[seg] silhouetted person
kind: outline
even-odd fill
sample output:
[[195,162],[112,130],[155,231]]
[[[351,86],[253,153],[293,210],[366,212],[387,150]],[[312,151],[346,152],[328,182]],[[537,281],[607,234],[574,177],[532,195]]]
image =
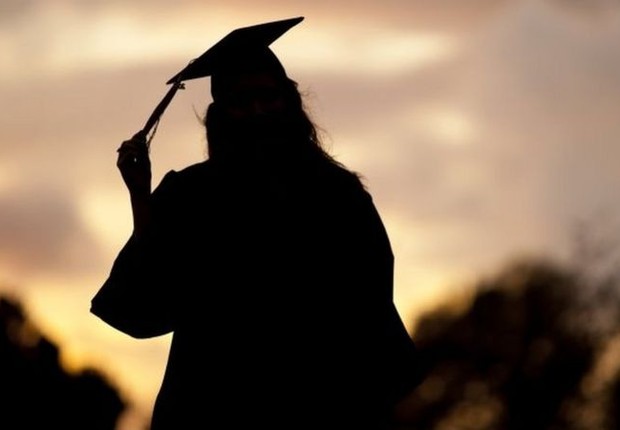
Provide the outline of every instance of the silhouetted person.
[[[118,166],[131,196],[134,226],[132,235],[117,256],[108,279],[92,300],[92,312],[114,327],[134,337],[144,339],[173,332],[168,362],[153,414],[152,430],[191,428],[248,429],[382,429],[388,426],[393,405],[417,384],[415,348],[393,303],[393,256],[388,237],[371,197],[358,177],[323,151],[313,124],[305,112],[298,89],[267,45],[245,40],[234,45],[219,43],[210,52],[216,52],[199,73],[211,76],[212,101],[205,117],[209,159],[166,174],[152,194],[148,149],[142,132],[119,147]],[[270,23],[253,27],[251,35],[270,30]],[[193,63],[179,75],[191,80]]]

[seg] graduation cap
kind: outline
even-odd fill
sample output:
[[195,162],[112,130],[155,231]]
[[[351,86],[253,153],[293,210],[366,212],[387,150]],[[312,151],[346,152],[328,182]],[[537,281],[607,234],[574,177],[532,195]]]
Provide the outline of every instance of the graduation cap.
[[166,82],[171,87],[155,109],[140,132],[145,138],[157,123],[178,89],[182,89],[184,81],[210,76],[212,80],[211,85],[211,91],[214,99],[218,96],[228,76],[245,71],[269,70],[277,75],[286,76],[284,69],[274,53],[269,49],[269,45],[291,28],[301,22],[305,17],[298,17],[240,28],[231,32],[201,55],[190,61],[188,65],[178,73]]

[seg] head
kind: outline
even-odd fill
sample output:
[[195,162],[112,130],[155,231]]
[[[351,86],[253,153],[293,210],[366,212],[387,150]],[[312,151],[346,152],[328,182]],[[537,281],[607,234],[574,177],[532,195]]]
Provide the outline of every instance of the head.
[[213,103],[208,107],[205,122],[208,143],[209,157],[213,159],[219,159],[275,161],[309,160],[316,157],[329,158],[321,147],[317,134],[316,128],[305,111],[301,95],[296,82],[288,78],[283,68],[273,53],[268,49],[243,58],[243,62],[237,61],[213,74],[211,84]]

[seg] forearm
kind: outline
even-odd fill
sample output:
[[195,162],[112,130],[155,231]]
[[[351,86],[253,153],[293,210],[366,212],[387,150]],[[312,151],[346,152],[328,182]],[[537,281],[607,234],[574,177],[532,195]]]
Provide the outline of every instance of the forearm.
[[151,200],[149,194],[132,195],[130,195],[133,223],[133,236],[137,238],[142,237],[150,223],[152,217]]
[[151,220],[151,168],[147,144],[144,136],[139,132],[130,139],[122,143],[118,150],[117,166],[119,169],[129,192],[133,217],[133,235],[137,237],[143,235]]

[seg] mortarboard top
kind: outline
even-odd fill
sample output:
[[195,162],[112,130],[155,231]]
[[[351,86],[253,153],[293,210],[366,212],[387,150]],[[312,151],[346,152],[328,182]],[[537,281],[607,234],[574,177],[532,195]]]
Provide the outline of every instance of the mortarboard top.
[[243,57],[250,56],[255,59],[255,53],[269,51],[268,46],[290,29],[305,18],[298,17],[236,29],[231,32],[199,57],[193,60],[182,70],[168,81],[167,84],[173,84],[179,80],[181,81],[210,76],[224,69],[228,70],[231,65],[246,63]]
[[[152,113],[141,132],[145,137],[156,124],[178,89],[183,87],[183,81],[211,76],[212,80],[214,76],[219,77],[238,70],[245,70],[252,67],[268,68],[285,76],[284,69],[274,53],[269,49],[269,45],[276,40],[291,28],[301,22],[305,17],[297,17],[240,28],[231,32],[201,55],[190,61],[187,66],[167,81],[167,85],[172,85],[168,92]],[[215,94],[216,89],[212,82],[212,93]]]

